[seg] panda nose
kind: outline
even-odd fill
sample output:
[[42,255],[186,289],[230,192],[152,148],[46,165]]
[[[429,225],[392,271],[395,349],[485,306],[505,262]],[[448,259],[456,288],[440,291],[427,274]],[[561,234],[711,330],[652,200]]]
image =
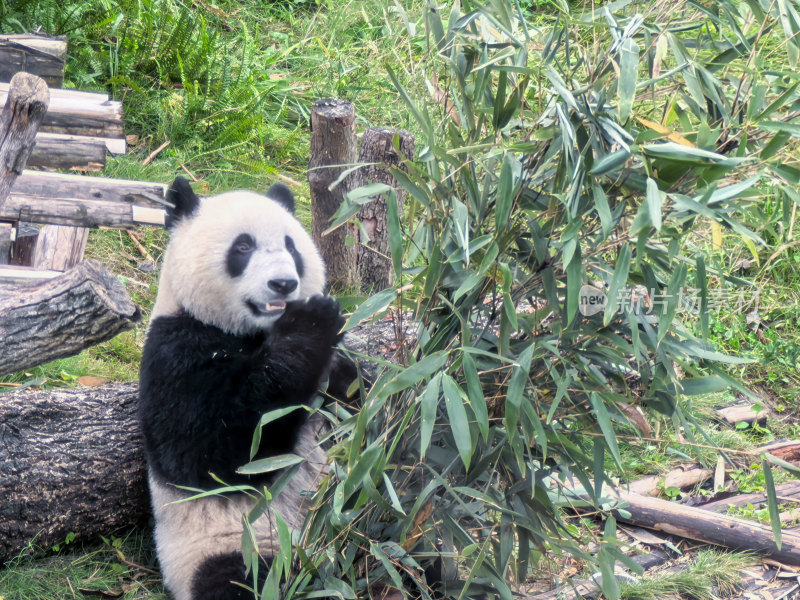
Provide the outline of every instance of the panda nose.
[[283,295],[288,295],[296,289],[298,285],[298,281],[294,279],[275,279],[268,281],[268,287],[272,290]]

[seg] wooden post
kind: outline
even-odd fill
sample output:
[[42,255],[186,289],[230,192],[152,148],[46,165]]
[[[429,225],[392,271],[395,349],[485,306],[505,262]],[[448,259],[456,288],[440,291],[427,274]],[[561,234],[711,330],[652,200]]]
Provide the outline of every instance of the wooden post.
[[66,271],[79,263],[82,259],[88,239],[89,228],[83,227],[45,225],[39,231],[33,256],[32,266],[37,269],[45,270]]
[[[390,287],[393,281],[393,272],[387,222],[387,208],[386,199],[379,195],[361,207],[357,215],[363,230],[368,235],[368,239],[360,239],[357,259],[359,276],[362,288],[378,290]],[[398,184],[389,171],[389,167],[399,167],[402,161],[413,157],[415,142],[414,136],[407,131],[385,128],[369,128],[363,133],[358,163],[365,163],[359,174],[360,183],[382,183],[392,186],[396,192],[399,211],[402,206],[406,193]],[[394,143],[395,135],[398,139],[400,154],[395,150]]]
[[44,81],[38,77],[25,73],[18,73],[12,78],[10,88],[3,111],[0,115],[0,208],[4,202],[17,176],[21,174],[32,151],[36,134],[49,105],[49,91]]
[[324,234],[332,222],[332,217],[338,209],[347,193],[353,186],[353,176],[347,176],[332,190],[328,189],[345,171],[356,163],[357,153],[357,144],[355,132],[355,112],[352,104],[342,100],[324,99],[313,103],[311,115],[311,152],[308,177],[310,187],[312,210],[312,229],[313,237],[320,250],[327,269],[328,282],[336,290],[352,288],[356,282],[357,231],[354,225],[348,223],[329,233]]
[[4,265],[9,264],[11,256],[12,240],[11,241],[12,233],[12,224],[0,222],[0,265]]

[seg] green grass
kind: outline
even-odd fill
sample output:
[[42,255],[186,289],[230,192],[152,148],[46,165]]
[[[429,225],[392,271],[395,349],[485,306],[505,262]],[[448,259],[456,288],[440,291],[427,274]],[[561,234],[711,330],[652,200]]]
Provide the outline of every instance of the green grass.
[[742,569],[753,563],[753,557],[745,554],[737,554],[710,549],[700,551],[688,560],[686,567],[670,568],[662,573],[657,572],[642,576],[638,583],[621,585],[621,598],[629,600],[709,600],[728,597],[735,593],[740,582]]
[[167,600],[168,596],[161,585],[150,536],[139,532],[134,532],[121,537],[112,537],[94,546],[82,546],[74,547],[65,543],[58,553],[41,558],[41,550],[32,556],[21,556],[7,563],[0,572],[0,596],[3,600],[90,599],[101,597],[111,597],[123,600]]

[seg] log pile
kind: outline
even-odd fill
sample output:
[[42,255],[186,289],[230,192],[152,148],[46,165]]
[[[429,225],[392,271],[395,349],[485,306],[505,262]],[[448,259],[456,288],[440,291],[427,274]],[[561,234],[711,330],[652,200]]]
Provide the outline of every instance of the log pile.
[[[162,225],[165,186],[161,185],[40,172],[25,171],[14,184],[10,178],[0,176],[0,197],[4,185],[12,189],[5,202],[0,202],[0,280],[17,279],[38,279],[51,276],[53,271],[64,271],[77,264],[82,258],[90,227],[132,228],[140,224]],[[121,102],[111,100],[107,94],[61,89],[67,42],[61,39],[30,34],[26,36],[0,36],[0,104],[12,96],[10,79],[15,70],[25,69],[44,78],[51,87],[43,89],[49,96],[49,106],[27,144],[32,150],[25,153],[25,160],[14,162],[17,175],[25,164],[32,168],[86,171],[103,171],[108,153],[117,154],[126,152]],[[11,137],[22,142],[22,138],[16,133]]]

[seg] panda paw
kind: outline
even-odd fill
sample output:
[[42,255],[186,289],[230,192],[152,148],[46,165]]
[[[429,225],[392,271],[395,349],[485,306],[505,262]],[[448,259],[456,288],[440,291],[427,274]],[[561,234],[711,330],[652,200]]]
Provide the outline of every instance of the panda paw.
[[300,336],[305,339],[311,338],[324,345],[329,349],[336,345],[342,336],[341,331],[345,321],[341,314],[339,304],[329,296],[316,295],[306,300],[289,302],[283,314],[276,322],[274,326],[274,332],[281,336],[291,337]]

